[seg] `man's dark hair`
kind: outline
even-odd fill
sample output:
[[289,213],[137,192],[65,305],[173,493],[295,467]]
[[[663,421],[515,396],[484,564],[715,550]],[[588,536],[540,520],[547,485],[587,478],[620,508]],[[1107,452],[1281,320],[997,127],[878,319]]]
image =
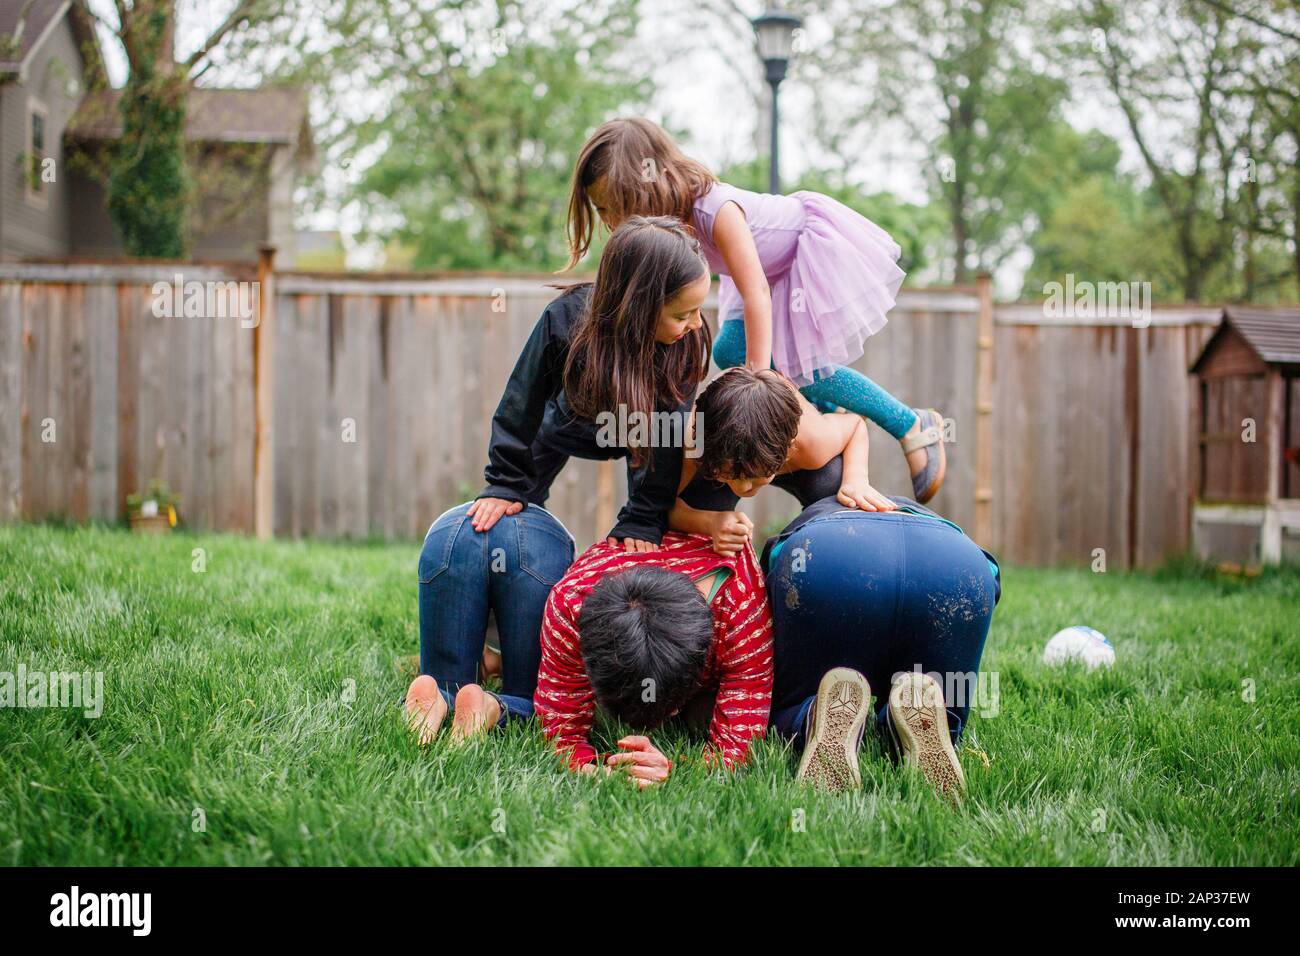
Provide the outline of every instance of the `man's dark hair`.
[[657,568],[633,568],[603,577],[583,600],[578,622],[581,650],[586,672],[599,706],[630,725],[649,728],[658,725],[687,702],[704,668],[713,636],[714,621],[711,610],[693,581],[683,573]]
[[743,366],[726,370],[702,392],[695,404],[702,450],[696,466],[702,476],[708,478],[757,478],[775,476],[785,462],[798,431],[802,410],[793,385],[773,369],[754,371]]

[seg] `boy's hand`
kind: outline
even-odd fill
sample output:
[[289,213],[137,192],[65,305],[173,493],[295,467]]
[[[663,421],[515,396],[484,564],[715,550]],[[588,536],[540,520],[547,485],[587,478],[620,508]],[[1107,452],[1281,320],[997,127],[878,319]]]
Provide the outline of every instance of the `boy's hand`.
[[717,512],[711,520],[711,535],[713,543],[713,550],[720,555],[731,557],[739,553],[752,538],[753,530],[752,520],[741,511]]
[[514,515],[523,510],[523,504],[503,499],[490,497],[483,497],[472,502],[466,513],[468,517],[473,518],[472,527],[477,532],[484,532],[491,529],[503,515]]
[[634,538],[625,538],[621,543],[616,537],[607,537],[606,544],[616,548],[621,548],[629,553],[647,553],[659,550],[659,545],[652,542]]
[[890,512],[897,509],[897,505],[868,484],[864,482],[859,483],[850,481],[842,484],[837,494],[837,500],[846,507],[870,511]]
[[649,786],[667,781],[673,765],[645,736],[629,736],[618,740],[617,745],[626,752],[612,755],[606,760],[606,766],[611,769],[626,768],[629,776],[639,789],[644,789]]

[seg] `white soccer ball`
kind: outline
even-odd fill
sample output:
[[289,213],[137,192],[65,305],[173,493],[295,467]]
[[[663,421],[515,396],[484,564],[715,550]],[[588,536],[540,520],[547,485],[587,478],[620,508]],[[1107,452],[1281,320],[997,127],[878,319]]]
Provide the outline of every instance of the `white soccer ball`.
[[1083,662],[1089,670],[1102,666],[1110,666],[1114,664],[1115,654],[1114,648],[1103,634],[1089,626],[1075,625],[1064,629],[1056,633],[1048,642],[1043,654],[1044,664],[1059,665],[1071,661]]

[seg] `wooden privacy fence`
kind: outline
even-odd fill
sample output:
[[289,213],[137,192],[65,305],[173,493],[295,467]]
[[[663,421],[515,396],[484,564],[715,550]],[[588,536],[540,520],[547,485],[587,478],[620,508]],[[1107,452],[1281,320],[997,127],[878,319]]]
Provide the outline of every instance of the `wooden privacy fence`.
[[[272,272],[268,256],[259,271],[187,264],[0,264],[0,520],[119,520],[126,496],[157,476],[182,496],[182,519],[193,528],[315,537],[421,537],[435,516],[479,490],[492,413],[524,340],[554,291],[539,278],[343,276]],[[1109,568],[1152,563],[1188,548],[1196,396],[1187,369],[1221,313],[1215,308],[1156,309],[1148,328],[1116,321],[1047,320],[1041,305],[993,305],[985,280],[972,288],[907,290],[857,367],[911,405],[938,407],[948,419],[949,478],[933,504],[1006,561],[1032,564],[1087,563],[1103,548]],[[561,473],[548,504],[584,546],[608,529],[625,489],[622,465],[573,462]],[[906,467],[896,442],[872,425],[871,480],[885,492],[910,493]],[[773,527],[798,510],[790,497],[771,489],[745,504],[761,530]],[[206,312],[186,318],[182,304],[191,289],[207,293]],[[250,290],[261,310],[248,322],[239,310]]]

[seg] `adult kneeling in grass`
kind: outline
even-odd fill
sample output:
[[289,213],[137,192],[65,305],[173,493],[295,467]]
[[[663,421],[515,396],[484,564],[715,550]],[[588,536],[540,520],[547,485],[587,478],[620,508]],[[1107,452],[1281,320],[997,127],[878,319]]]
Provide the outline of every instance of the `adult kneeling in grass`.
[[685,462],[679,499],[670,516],[670,527],[710,534],[720,553],[748,547],[753,525],[735,509],[739,501],[771,482],[794,494],[806,509],[766,546],[763,563],[773,616],[775,667],[771,720],[773,729],[802,752],[798,777],[833,791],[861,787],[858,753],[866,725],[874,718],[888,752],[920,770],[940,792],[957,800],[965,780],[955,749],[975,690],[983,648],[1001,586],[997,563],[954,524],[912,500],[883,496],[868,484],[865,426],[852,416],[818,414],[778,373],[734,368],[719,376],[697,400],[696,411],[709,424],[700,460]]

